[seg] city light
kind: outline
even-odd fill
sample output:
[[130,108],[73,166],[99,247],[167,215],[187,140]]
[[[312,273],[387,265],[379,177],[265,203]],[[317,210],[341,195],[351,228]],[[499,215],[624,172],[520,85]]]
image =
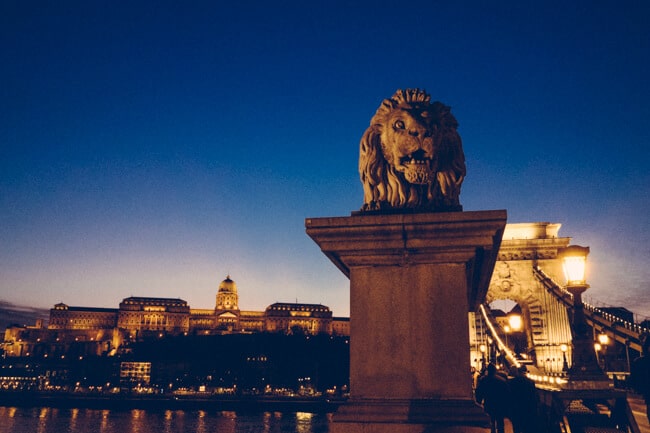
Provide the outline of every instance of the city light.
[[582,299],[582,295],[589,287],[585,279],[586,259],[590,248],[574,245],[558,250],[558,256],[562,260],[566,281],[565,289],[572,295],[572,303],[573,315],[571,325],[571,329],[573,344],[571,368],[568,370],[569,382],[577,384],[587,381],[601,382],[607,379],[598,362],[597,355],[599,348],[593,345],[593,332],[586,319]]
[[580,286],[586,285],[586,280],[585,276],[586,270],[586,259],[589,252],[589,247],[584,247],[576,245],[572,245],[564,249],[558,253],[562,260],[565,277],[567,286],[579,285]]
[[560,349],[562,353],[562,359],[563,363],[562,370],[563,372],[567,372],[569,368],[566,353],[568,350],[568,345],[566,344],[560,344]]
[[512,314],[508,316],[508,321],[510,329],[514,332],[516,332],[520,331],[523,327],[523,323],[522,318],[520,315],[516,314]]

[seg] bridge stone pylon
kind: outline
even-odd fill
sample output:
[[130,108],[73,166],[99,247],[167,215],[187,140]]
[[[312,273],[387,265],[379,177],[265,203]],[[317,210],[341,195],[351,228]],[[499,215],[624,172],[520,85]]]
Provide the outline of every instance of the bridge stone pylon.
[[556,281],[563,281],[562,263],[557,254],[558,250],[569,245],[571,238],[558,236],[561,224],[543,222],[527,223],[507,224],[486,298],[487,304],[499,300],[510,300],[516,302],[521,308],[527,339],[527,352],[534,360],[537,367],[552,372],[561,372],[563,367],[563,355],[560,347],[566,343],[568,350],[565,355],[571,361],[571,333],[568,312],[544,287],[533,273],[533,267],[538,266],[548,275]]

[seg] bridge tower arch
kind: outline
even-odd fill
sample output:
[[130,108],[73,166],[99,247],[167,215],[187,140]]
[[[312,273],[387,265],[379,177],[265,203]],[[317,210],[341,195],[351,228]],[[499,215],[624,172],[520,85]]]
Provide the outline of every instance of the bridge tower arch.
[[[537,367],[552,372],[562,372],[564,356],[571,360],[571,335],[569,319],[567,311],[545,288],[533,273],[533,268],[538,266],[548,275],[557,281],[563,281],[562,263],[557,255],[558,249],[568,246],[571,239],[567,237],[558,237],[561,224],[540,222],[536,223],[526,223],[508,224],[505,229],[496,264],[486,298],[487,303],[502,300],[511,300],[520,306],[527,339],[527,353],[534,361]],[[567,345],[568,351],[563,354],[561,349],[562,345]]]

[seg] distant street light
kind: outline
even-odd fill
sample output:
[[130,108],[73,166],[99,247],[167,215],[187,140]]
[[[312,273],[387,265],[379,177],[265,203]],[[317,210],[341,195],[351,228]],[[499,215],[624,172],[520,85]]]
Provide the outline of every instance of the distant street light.
[[486,354],[487,348],[485,344],[480,344],[479,349],[481,353],[481,369],[484,369],[486,365]]
[[[508,346],[508,334],[511,332],[520,332],[523,326],[522,319],[521,315],[517,314],[508,314],[508,324],[504,328],[506,335],[506,346]],[[515,339],[515,347],[517,347]]]
[[609,336],[606,334],[603,333],[598,335],[598,341],[601,345],[602,346],[607,346],[609,343]]
[[598,341],[602,349],[602,354],[601,352],[602,360],[602,366],[604,371],[607,371],[607,346],[609,345],[610,339],[608,335],[604,333],[602,333],[598,335]]
[[571,323],[571,328],[573,339],[572,364],[568,374],[570,381],[585,381],[606,380],[607,378],[599,365],[592,343],[592,332],[585,319],[581,295],[589,288],[585,278],[586,260],[590,248],[573,245],[558,251],[558,255],[562,260],[566,281],[565,289],[573,296],[573,315]]
[[568,370],[568,364],[566,354],[568,347],[566,344],[561,344],[560,348],[562,352],[563,360],[563,366],[562,370],[565,372],[569,371]]
[[522,329],[523,325],[522,317],[520,315],[516,314],[510,314],[508,318],[509,325],[512,331],[514,332],[518,332]]

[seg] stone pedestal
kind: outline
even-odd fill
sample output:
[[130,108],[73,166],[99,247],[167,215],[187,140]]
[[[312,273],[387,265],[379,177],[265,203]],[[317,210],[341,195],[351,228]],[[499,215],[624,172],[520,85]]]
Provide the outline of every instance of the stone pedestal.
[[350,324],[351,328],[350,379],[351,399],[335,413],[332,433],[407,433],[473,431],[483,431],[488,419],[474,402],[471,385],[468,316],[485,298],[506,221],[506,211],[380,214],[306,219],[307,233],[340,270],[350,278]]

